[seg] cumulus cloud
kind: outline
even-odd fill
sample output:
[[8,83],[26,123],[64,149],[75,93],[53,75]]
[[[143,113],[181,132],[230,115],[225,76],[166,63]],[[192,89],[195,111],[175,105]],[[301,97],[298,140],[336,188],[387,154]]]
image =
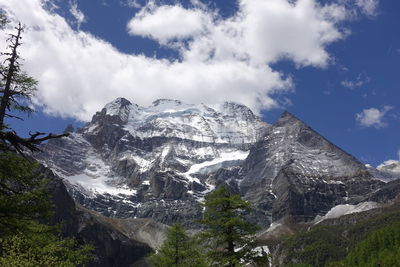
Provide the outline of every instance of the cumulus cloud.
[[356,119],[362,126],[369,127],[382,128],[387,126],[387,124],[384,120],[384,118],[388,111],[389,111],[394,108],[391,106],[384,106],[381,110],[374,108],[365,109],[360,113],[356,114]]
[[370,77],[363,74],[359,74],[355,80],[345,80],[341,82],[342,86],[346,87],[350,89],[355,89],[369,83],[371,80],[371,78]]
[[135,17],[128,24],[129,33],[143,36],[151,38],[165,45],[169,41],[176,39],[184,39],[200,33],[204,27],[206,25],[210,23],[210,16],[201,10],[197,9],[192,10],[186,9],[179,5],[171,6],[169,5],[157,7],[154,2],[150,2],[147,6],[137,13]]
[[[280,0],[259,1],[255,0],[239,0],[239,9],[236,15],[225,19],[218,16],[217,12],[208,9],[198,1],[192,1],[194,6],[189,9],[177,4],[159,6],[153,1],[140,9],[127,26],[130,33],[154,39],[161,44],[177,50],[180,56],[179,60],[156,59],[140,55],[130,55],[119,52],[109,43],[94,36],[89,33],[71,29],[63,17],[43,7],[49,0],[20,0],[16,1],[0,0],[0,7],[8,12],[11,18],[18,18],[28,27],[24,34],[24,44],[21,49],[25,69],[40,81],[40,88],[35,99],[35,104],[43,107],[46,112],[53,115],[73,117],[86,121],[106,103],[121,95],[140,105],[148,105],[157,98],[175,98],[191,103],[203,102],[212,104],[228,100],[243,103],[256,111],[273,108],[279,105],[279,96],[294,87],[289,76],[271,69],[270,64],[284,58],[291,60],[299,66],[312,66],[323,67],[330,63],[331,56],[326,49],[328,45],[345,37],[346,29],[341,28],[341,21],[348,19],[347,10],[341,3],[320,4],[314,0],[300,0],[296,1]],[[77,6],[72,5],[71,10],[77,20],[83,22],[84,18]]]
[[193,39],[188,46],[183,45],[177,46],[186,60],[246,60],[254,64],[267,64],[283,58],[289,58],[299,65],[326,66],[330,57],[326,50],[327,45],[344,37],[344,33],[335,25],[346,18],[346,9],[339,4],[321,5],[313,0],[299,0],[294,3],[283,0],[260,1],[256,0],[239,0],[239,13],[228,19],[221,19],[215,12],[204,10],[200,6],[192,9],[186,9],[180,6],[157,6],[153,1],[132,18],[128,25],[129,33],[152,38],[163,44],[181,37]]

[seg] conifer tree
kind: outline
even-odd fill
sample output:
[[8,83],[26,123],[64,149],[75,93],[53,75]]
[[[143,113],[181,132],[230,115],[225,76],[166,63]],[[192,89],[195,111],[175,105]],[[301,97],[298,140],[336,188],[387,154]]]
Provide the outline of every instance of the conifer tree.
[[[15,33],[9,34],[8,43],[8,48],[6,52],[1,53],[4,64],[0,65],[0,150],[15,150],[22,154],[24,150],[35,151],[39,150],[37,145],[47,140],[68,135],[68,134],[55,135],[50,133],[46,135],[40,132],[30,133],[30,138],[22,138],[5,124],[5,118],[22,119],[12,112],[30,113],[33,111],[30,106],[30,102],[33,95],[37,88],[37,81],[32,77],[28,75],[22,70],[20,60],[19,49],[21,45],[22,33],[24,29],[20,22],[15,29]],[[7,22],[5,15],[1,12],[0,19],[0,25],[2,29]]]
[[[20,23],[16,29],[16,34],[11,34],[9,40],[9,51],[1,54],[6,57],[4,65],[0,65],[0,266],[75,266],[84,264],[92,258],[92,247],[88,245],[79,245],[74,238],[61,238],[59,227],[46,224],[52,213],[52,204],[46,188],[47,180],[38,171],[39,164],[27,159],[23,152],[27,149],[31,151],[39,150],[37,145],[46,140],[60,137],[65,135],[48,135],[41,138],[42,133],[31,134],[31,138],[21,138],[8,126],[4,122],[4,118],[19,118],[12,111],[30,112],[29,101],[36,88],[37,82],[20,69],[18,49],[23,28]],[[3,29],[8,20],[4,13],[0,13],[0,29]]]
[[216,266],[223,267],[223,266],[232,267],[241,266],[254,260],[259,257],[254,249],[255,245],[254,236],[258,228],[257,226],[249,222],[241,216],[243,213],[251,211],[251,207],[250,203],[244,200],[237,194],[231,194],[226,187],[221,186],[205,197],[205,212],[201,222],[208,228],[201,234],[209,250],[208,255],[211,261],[212,266]]
[[29,161],[25,158],[13,152],[0,152],[0,266],[75,266],[86,262],[91,259],[93,247],[86,245],[78,245],[75,239],[71,238],[62,238],[60,235],[60,230],[58,226],[44,224],[50,218],[52,205],[49,195],[46,189],[47,180],[37,172],[38,163]]
[[29,231],[31,220],[44,220],[50,217],[52,208],[46,188],[46,179],[35,171],[39,164],[31,162],[12,152],[2,152],[0,155],[0,236]]
[[195,239],[188,236],[182,226],[178,224],[175,224],[168,229],[167,234],[167,238],[157,252],[149,257],[148,260],[151,266],[158,267],[172,266],[177,267],[206,267],[207,265],[205,260],[201,252],[202,250],[198,245]]

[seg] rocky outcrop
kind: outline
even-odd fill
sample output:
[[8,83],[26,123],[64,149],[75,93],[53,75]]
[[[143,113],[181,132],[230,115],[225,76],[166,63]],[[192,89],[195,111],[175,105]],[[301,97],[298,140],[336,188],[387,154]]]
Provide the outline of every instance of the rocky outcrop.
[[68,190],[75,200],[84,206],[110,217],[126,218],[141,217],[146,218],[150,217],[167,224],[179,223],[191,224],[185,220],[189,218],[199,219],[201,214],[199,200],[218,183],[210,177],[221,168],[234,168],[239,166],[247,155],[248,150],[269,127],[256,116],[245,106],[230,102],[212,108],[205,105],[189,105],[176,100],[161,99],[153,102],[151,106],[146,108],[133,104],[124,98],[119,98],[107,105],[93,116],[92,121],[74,133],[69,126],[70,136],[61,140],[52,140],[43,146],[43,152],[36,157],[66,180]]
[[[349,203],[357,203],[363,200],[367,194],[383,185],[383,183],[374,179],[364,166],[355,158],[331,143],[290,113],[285,112],[260,141],[253,146],[240,172],[242,180],[239,184],[239,188],[244,196],[255,204],[259,220],[259,224],[263,225],[265,221],[277,221],[287,216],[291,216],[295,222],[304,222],[312,220],[318,215],[322,215],[329,211],[334,205]],[[261,203],[263,208],[258,208]],[[266,213],[267,208],[270,212]]]
[[128,220],[120,219],[112,219],[85,208],[74,202],[68,193],[62,181],[49,170],[42,167],[42,172],[50,181],[48,187],[50,193],[54,204],[54,213],[52,219],[53,223],[62,225],[62,232],[64,236],[75,237],[80,243],[91,244],[95,247],[95,259],[87,266],[102,266],[106,267],[129,266],[147,266],[144,259],[148,254],[161,245],[165,238],[166,226],[148,219],[146,220],[140,220],[132,219]]
[[295,222],[306,222],[324,214],[338,204],[354,204],[371,199],[383,202],[391,200],[396,193],[389,191],[396,186],[392,183],[386,187],[373,173],[355,158],[330,142],[289,112],[285,112],[274,125],[265,124],[244,105],[228,102],[218,106],[192,105],[173,100],[164,99],[156,100],[150,107],[140,107],[121,97],[103,107],[85,127],[60,140],[51,140],[42,147],[44,152],[37,157],[64,179],[70,195],[84,207],[97,211],[106,216],[118,218],[150,218],[166,224],[180,223],[191,228],[196,227],[195,221],[201,217],[202,211],[200,203],[215,186],[225,184],[232,192],[239,193],[253,203],[254,211],[248,218],[263,227],[268,227],[271,223],[288,217]]

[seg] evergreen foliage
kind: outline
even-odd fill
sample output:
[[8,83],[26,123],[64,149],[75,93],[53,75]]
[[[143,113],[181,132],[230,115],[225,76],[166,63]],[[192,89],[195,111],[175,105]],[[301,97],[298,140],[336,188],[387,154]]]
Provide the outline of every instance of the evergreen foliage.
[[400,224],[394,224],[382,228],[371,233],[362,241],[358,243],[354,249],[347,255],[345,259],[339,262],[328,265],[331,266],[343,266],[366,267],[382,266],[383,267],[400,266]]
[[5,128],[4,121],[6,117],[14,118],[18,118],[18,117],[9,113],[9,112],[14,111],[27,112],[29,113],[33,111],[29,106],[31,98],[37,89],[37,81],[23,71],[21,70],[20,57],[18,50],[21,45],[22,33],[24,29],[20,23],[15,29],[17,34],[9,34],[8,42],[9,44],[8,51],[1,53],[5,57],[4,61],[6,64],[0,66],[0,86],[2,95],[0,100],[0,129]]
[[[15,112],[26,113],[30,114],[33,111],[31,107],[31,99],[37,88],[38,82],[32,77],[22,70],[20,60],[19,48],[21,45],[22,34],[24,29],[20,22],[16,28],[14,33],[9,34],[7,51],[1,53],[1,62],[4,62],[0,66],[0,150],[7,151],[14,150],[22,154],[26,149],[32,152],[41,150],[36,146],[46,140],[69,135],[67,134],[55,135],[51,133],[47,135],[41,132],[31,133],[29,138],[22,138],[5,123],[5,118],[11,118],[22,119],[15,114]],[[8,21],[4,13],[0,13],[0,29],[4,28]]]
[[46,189],[47,180],[37,173],[38,164],[30,161],[18,154],[11,152],[0,152],[0,266],[75,266],[86,262],[91,259],[93,247],[87,245],[79,246],[73,238],[62,238],[59,234],[59,227],[47,225],[38,221],[45,222],[51,215],[51,211],[52,205]]
[[208,249],[208,255],[212,266],[228,266],[230,267],[241,266],[251,262],[259,257],[254,249],[255,248],[254,235],[259,228],[245,220],[242,215],[246,212],[250,212],[251,208],[250,203],[241,199],[240,195],[230,193],[226,187],[221,186],[209,194],[205,198],[205,210],[203,218],[201,221],[207,228],[201,235]]
[[[38,173],[38,164],[26,158],[23,152],[27,149],[31,151],[39,151],[37,145],[46,140],[66,135],[50,135],[39,137],[44,134],[39,132],[30,134],[30,138],[22,138],[4,123],[4,118],[19,118],[12,112],[32,112],[30,105],[30,100],[36,89],[37,81],[21,70],[20,58],[18,49],[21,44],[21,35],[24,29],[19,23],[15,34],[10,34],[8,41],[8,51],[0,54],[5,58],[0,68],[0,266],[75,266],[84,264],[92,258],[92,247],[88,245],[78,245],[74,238],[61,238],[59,227],[46,224],[52,213],[52,204],[46,189],[47,181],[43,176]],[[6,15],[0,11],[0,29],[4,29],[8,21]]]
[[384,213],[362,221],[355,224],[320,226],[313,227],[308,231],[303,231],[288,238],[280,243],[280,247],[283,248],[285,256],[282,263],[274,262],[275,266],[327,266],[331,267],[364,266],[400,266],[400,223],[400,214],[399,207],[394,207],[395,211],[391,210]]
[[35,221],[26,222],[30,225],[30,232],[21,233],[8,236],[0,239],[0,266],[15,267],[23,266],[30,267],[43,266],[47,267],[60,266],[71,267],[79,265],[89,261],[92,257],[92,253],[93,248],[89,245],[79,246],[74,238],[63,238],[59,237],[53,227],[33,222]]
[[45,188],[47,181],[39,174],[35,171],[39,164],[31,162],[12,152],[4,152],[0,154],[0,236],[24,231],[29,228],[29,222],[33,220],[44,219],[48,218],[51,213],[50,211],[52,206]]
[[175,224],[169,228],[167,234],[167,238],[163,244],[157,252],[149,257],[148,260],[151,266],[158,267],[172,266],[181,267],[204,267],[208,266],[205,260],[204,255],[201,254],[202,250],[194,238],[189,237],[181,225]]
[[[304,231],[291,237],[283,243],[289,254],[288,258],[294,258],[305,266],[313,266],[320,267],[324,266],[327,262],[343,258],[347,254],[346,248],[348,244],[347,240],[341,237],[342,231],[341,227],[319,226],[308,231]],[[292,265],[295,266],[302,266],[300,265]]]

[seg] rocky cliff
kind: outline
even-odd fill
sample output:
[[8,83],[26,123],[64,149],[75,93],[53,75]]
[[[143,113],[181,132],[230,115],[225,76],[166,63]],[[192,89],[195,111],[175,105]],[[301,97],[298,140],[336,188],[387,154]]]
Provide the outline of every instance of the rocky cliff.
[[47,168],[42,168],[41,172],[50,180],[48,187],[50,193],[54,204],[54,213],[52,219],[52,223],[62,225],[62,235],[76,238],[79,243],[86,244],[91,244],[94,248],[94,260],[89,263],[88,266],[102,266],[106,267],[127,266],[148,266],[145,260],[145,257],[159,247],[165,238],[167,226],[156,222],[150,219],[114,219],[106,217],[96,212],[87,209],[78,204],[76,204],[67,191],[61,179],[55,175]]
[[246,107],[235,103],[228,102],[212,107],[204,105],[188,105],[175,100],[158,100],[148,107],[141,107],[121,97],[105,106],[102,110],[94,115],[92,121],[83,128],[71,133],[69,137],[51,141],[44,145],[43,152],[38,157],[43,163],[64,179],[70,193],[77,202],[90,209],[98,211],[109,217],[132,218],[152,218],[160,222],[169,224],[179,222],[189,225],[194,220],[201,216],[201,208],[199,202],[205,194],[214,188],[216,182],[208,177],[222,168],[233,168],[239,166],[247,156],[250,148],[270,127]]
[[176,100],[157,99],[150,107],[141,107],[123,98],[118,98],[100,110],[84,128],[76,130],[68,129],[71,133],[69,137],[50,141],[42,147],[43,151],[37,158],[62,178],[71,196],[84,207],[97,211],[108,217],[123,218],[151,218],[161,223],[170,224],[177,222],[191,228],[195,227],[194,221],[201,217],[202,209],[200,203],[205,195],[217,185],[224,183],[233,191],[241,194],[254,204],[255,212],[248,218],[266,228],[273,222],[289,217],[298,222],[312,221],[316,216],[322,216],[335,206],[342,204],[357,204],[375,196],[375,201],[389,201],[375,193],[386,184],[375,177],[378,170],[366,167],[355,158],[327,140],[292,114],[285,112],[274,125],[267,124],[245,106],[229,102],[214,106],[186,104]]
[[339,204],[360,202],[365,195],[385,184],[374,178],[363,164],[361,164],[358,160],[327,140],[290,113],[285,112],[266,134],[250,151],[249,155],[243,164],[240,172],[242,177],[239,187],[245,197],[258,205],[257,210],[261,213],[265,211],[265,207],[269,207],[270,222],[278,220],[286,216],[292,216],[298,221],[310,221],[318,215],[322,215],[329,211],[332,207]]

